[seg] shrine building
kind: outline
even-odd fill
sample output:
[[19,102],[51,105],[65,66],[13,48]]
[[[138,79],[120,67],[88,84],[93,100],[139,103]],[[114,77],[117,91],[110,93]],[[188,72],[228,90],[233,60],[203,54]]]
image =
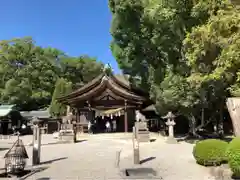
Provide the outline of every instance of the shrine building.
[[114,119],[117,121],[117,132],[126,132],[131,131],[135,121],[135,111],[144,109],[151,104],[148,94],[144,93],[141,89],[131,86],[128,80],[125,76],[121,75],[114,75],[110,67],[104,69],[104,72],[82,87],[65,96],[58,99],[58,101],[69,106],[73,115],[76,124],[85,128],[89,121],[94,122],[98,129],[99,128],[104,127],[105,122]]

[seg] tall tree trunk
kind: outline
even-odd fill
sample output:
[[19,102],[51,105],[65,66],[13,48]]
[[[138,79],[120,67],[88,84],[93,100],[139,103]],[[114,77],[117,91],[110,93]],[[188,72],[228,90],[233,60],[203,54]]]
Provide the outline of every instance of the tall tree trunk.
[[222,137],[224,134],[223,123],[224,119],[223,121],[223,115],[224,103],[224,99],[221,103],[219,114],[221,116],[219,116],[218,131],[219,136]]
[[205,123],[204,120],[204,115],[205,117],[204,110],[206,109],[202,108],[201,111],[201,126],[203,127]]
[[190,127],[189,131],[190,135],[195,136],[193,137],[197,137],[198,136],[196,132],[196,122],[197,124],[196,119],[192,113],[191,113],[188,119],[189,119],[189,127]]

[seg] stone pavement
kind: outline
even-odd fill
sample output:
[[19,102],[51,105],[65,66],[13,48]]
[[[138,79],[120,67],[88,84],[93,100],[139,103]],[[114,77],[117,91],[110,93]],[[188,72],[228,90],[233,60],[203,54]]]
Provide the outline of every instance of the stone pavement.
[[62,159],[58,161],[54,161],[50,164],[46,163],[45,165],[50,167],[42,172],[35,175],[27,179],[36,179],[46,177],[53,179],[87,179],[97,179],[101,180],[108,179],[121,179],[121,178],[115,168],[115,164],[116,152],[120,150],[125,147],[128,148],[129,144],[125,142],[116,142],[112,140],[107,140],[91,139],[88,141],[86,141],[75,144],[60,144],[52,146],[47,146],[43,147],[42,154],[44,154],[41,161],[45,162],[54,159]]
[[157,172],[157,176],[162,178],[164,180],[215,180],[209,173],[209,169],[208,168],[197,165],[192,155],[193,144],[189,144],[184,142],[176,144],[166,144],[164,139],[157,139],[157,141],[149,144],[140,145],[140,156],[143,164],[136,166],[132,165],[133,159],[131,155],[121,160],[120,169],[130,168],[134,167],[145,168],[153,168]]
[[[44,135],[43,141],[46,145],[42,146],[41,159],[42,164],[38,166],[46,169],[26,178],[28,180],[56,180],[67,179],[78,180],[105,180],[124,179],[120,172],[128,168],[137,167],[148,168],[152,168],[157,171],[157,176],[161,177],[165,180],[205,180],[210,179],[208,171],[206,168],[196,165],[192,156],[192,147],[193,145],[185,143],[177,144],[166,144],[164,139],[159,137],[155,142],[147,143],[140,143],[140,155],[142,160],[146,162],[138,166],[133,166],[132,155],[132,144],[130,136],[127,139],[123,134],[117,135],[110,134],[106,135],[97,135],[82,137],[84,141],[73,144],[56,144],[56,140],[53,139],[52,136]],[[121,150],[119,169],[115,167],[116,156],[116,152]],[[27,164],[31,166],[31,161],[32,147],[27,145],[27,150],[30,157]],[[22,138],[25,144],[32,140],[31,138],[26,136]],[[0,167],[4,167],[4,160],[0,159]],[[0,151],[0,156],[3,156],[6,151]]]

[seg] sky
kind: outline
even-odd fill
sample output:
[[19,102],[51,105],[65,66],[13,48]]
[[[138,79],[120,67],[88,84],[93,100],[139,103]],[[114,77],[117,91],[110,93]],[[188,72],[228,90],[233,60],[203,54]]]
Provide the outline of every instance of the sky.
[[94,57],[106,64],[109,62],[115,73],[121,73],[109,47],[111,39],[110,31],[111,19],[111,14],[108,7],[108,0],[3,0],[0,7],[1,11],[0,22],[1,22],[0,35],[0,40],[4,40],[27,36],[31,36],[36,42],[36,44],[47,48],[48,46],[62,50],[68,55],[72,56],[87,55]]

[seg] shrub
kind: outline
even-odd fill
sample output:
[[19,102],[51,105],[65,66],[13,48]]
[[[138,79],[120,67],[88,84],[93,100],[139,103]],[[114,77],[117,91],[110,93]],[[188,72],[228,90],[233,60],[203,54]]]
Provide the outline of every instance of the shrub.
[[216,139],[207,139],[209,140],[204,140],[200,141],[194,146],[193,151],[193,155],[196,160],[197,163],[201,165],[208,166],[219,165],[223,163],[227,162],[226,150],[228,145],[228,143],[224,141]]
[[240,177],[240,138],[238,137],[236,138],[235,138],[230,142],[228,147],[227,150],[226,155],[227,153],[229,167],[230,167],[232,171],[234,176]]

